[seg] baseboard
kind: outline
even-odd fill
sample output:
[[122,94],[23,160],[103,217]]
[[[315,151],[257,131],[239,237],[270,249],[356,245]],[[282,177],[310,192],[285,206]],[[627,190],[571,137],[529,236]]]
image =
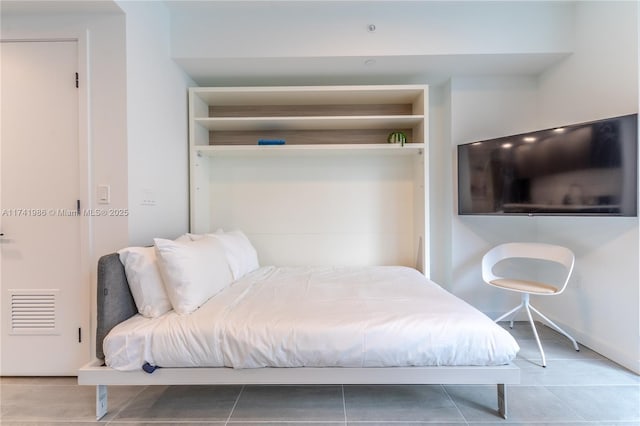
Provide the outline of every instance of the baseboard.
[[[629,370],[635,374],[640,375],[640,359],[637,359],[638,354],[629,354],[619,350],[611,345],[584,332],[578,330],[552,317],[549,318],[576,339],[578,343],[587,347]],[[520,313],[513,319],[516,321],[528,321],[526,314]],[[504,313],[487,312],[485,314],[491,318],[496,318]],[[535,321],[544,324],[544,322],[534,318]]]
[[604,356],[610,360],[624,367],[637,375],[640,375],[640,359],[637,358],[638,354],[631,354],[618,350],[610,344],[592,336],[587,333],[579,331],[568,325],[554,318],[549,318],[553,321],[576,339],[579,343]]

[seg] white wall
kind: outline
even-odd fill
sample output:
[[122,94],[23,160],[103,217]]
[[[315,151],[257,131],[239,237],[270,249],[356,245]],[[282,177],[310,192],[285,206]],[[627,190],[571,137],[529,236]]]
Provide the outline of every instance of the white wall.
[[118,1],[126,15],[127,127],[129,165],[128,169],[129,207],[129,245],[150,245],[153,237],[173,238],[188,230],[188,172],[187,87],[194,84],[170,57],[169,44],[169,14],[164,4],[156,2]]
[[[86,41],[87,53],[80,55],[87,58],[89,75],[80,75],[80,84],[88,84],[88,118],[80,125],[88,126],[89,150],[84,167],[88,168],[89,180],[86,193],[81,197],[89,203],[84,207],[104,208],[95,201],[95,185],[108,183],[111,187],[111,208],[127,208],[128,202],[126,118],[126,102],[125,35],[124,15],[120,14],[84,14],[67,15],[28,15],[2,16],[2,39],[57,39],[61,38],[82,39]],[[128,222],[126,216],[116,217],[99,216],[90,219],[88,265],[81,266],[88,270],[87,285],[91,286],[91,300],[95,300],[96,264],[101,255],[112,252],[128,243]],[[92,317],[92,329],[95,325],[95,308]],[[95,353],[92,341],[91,354]]]
[[[566,292],[560,296],[532,301],[552,318],[572,332],[578,340],[634,371],[640,372],[639,353],[639,280],[638,271],[639,251],[638,218],[486,217],[457,216],[454,212],[451,229],[452,253],[450,290],[491,315],[507,310],[518,301],[517,297],[483,285],[480,279],[480,258],[489,247],[502,242],[517,240],[541,241],[566,245],[575,251],[577,258],[574,278]],[[451,149],[460,143],[524,132],[531,130],[638,112],[638,15],[636,2],[579,2],[576,6],[574,51],[571,56],[539,77],[488,78],[472,77],[451,79]],[[455,191],[455,165],[452,170],[450,191]]]
[[[559,236],[576,251],[576,279],[561,300],[545,299],[542,306],[550,315],[574,330],[577,338],[594,349],[635,371],[640,373],[640,307],[639,303],[640,291],[638,264],[640,260],[638,218],[592,218],[568,219],[557,218],[539,222],[538,234]],[[580,2],[576,8],[576,43],[573,55],[541,76],[539,83],[539,106],[541,126],[546,128],[562,123],[580,122],[638,112],[638,2]]]
[[459,144],[514,134],[537,128],[537,83],[535,77],[515,77],[479,77],[453,78],[450,84],[450,104],[451,138],[446,160],[451,166],[447,169],[448,175],[439,177],[451,195],[449,209],[451,220],[451,247],[450,280],[447,284],[448,289],[490,315],[504,310],[518,300],[513,296],[487,287],[482,283],[480,265],[483,254],[491,247],[505,241],[536,239],[534,220],[524,217],[457,216],[456,148]]
[[539,103],[539,115],[540,125],[547,128],[560,124],[589,121],[609,116],[617,116],[636,112],[638,107],[638,44],[637,39],[638,29],[637,2],[628,1],[577,2],[574,21],[575,33],[575,44],[572,55],[540,76]]
[[[48,15],[2,16],[2,39],[27,39],[86,38],[88,42],[89,75],[81,77],[81,84],[89,84],[89,115],[90,148],[89,169],[93,185],[90,194],[93,209],[103,207],[95,203],[95,184],[110,184],[111,190],[112,208],[127,208],[127,195],[126,100],[126,75],[124,49],[125,45],[124,18],[123,14],[81,14],[49,16]],[[113,250],[126,242],[127,228],[127,217],[100,217],[93,220],[93,244],[97,255]]]
[[[191,82],[169,57],[168,16],[163,5],[157,2],[125,2],[126,15],[121,12],[38,14],[35,8],[24,14],[3,14],[2,19],[2,39],[84,39],[87,45],[88,75],[80,75],[81,84],[88,84],[88,120],[89,142],[87,164],[89,179],[85,207],[100,208],[107,207],[96,203],[96,186],[107,183],[111,190],[111,208],[129,209],[129,217],[92,217],[89,233],[90,247],[87,283],[91,288],[91,301],[95,300],[97,258],[130,244],[149,244],[153,236],[174,236],[188,229],[187,106],[186,88]],[[141,206],[141,199],[146,196],[145,188],[155,195],[156,206]],[[92,308],[92,330],[95,326],[95,308]],[[96,351],[93,337],[91,355]]]
[[428,162],[426,166],[429,176],[429,204],[430,213],[429,236],[427,240],[431,243],[430,254],[430,279],[445,286],[451,282],[451,239],[449,235],[452,217],[452,201],[454,197],[451,185],[447,184],[452,174],[451,148],[449,142],[451,138],[451,87],[449,83],[439,86],[429,86],[429,114],[428,121],[429,137]]

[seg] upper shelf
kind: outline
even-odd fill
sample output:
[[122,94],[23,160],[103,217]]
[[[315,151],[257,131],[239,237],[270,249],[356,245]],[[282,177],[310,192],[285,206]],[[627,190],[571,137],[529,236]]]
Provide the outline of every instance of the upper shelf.
[[[426,86],[413,85],[409,86],[363,86],[212,88],[190,88],[190,146],[197,152],[209,155],[272,154],[328,153],[352,151],[362,154],[366,152],[381,153],[388,155],[415,153],[422,150],[427,139],[428,130],[426,124]],[[405,147],[386,144],[391,132],[404,132],[409,143]],[[286,139],[286,146],[268,147],[254,145],[261,139]]]
[[323,130],[328,129],[337,130],[360,129],[383,129],[396,128],[400,129],[409,128],[419,125],[424,119],[424,115],[410,115],[404,116],[392,115],[390,116],[327,116],[305,117],[231,117],[195,118],[194,123],[198,124],[211,131],[257,131],[280,130]]

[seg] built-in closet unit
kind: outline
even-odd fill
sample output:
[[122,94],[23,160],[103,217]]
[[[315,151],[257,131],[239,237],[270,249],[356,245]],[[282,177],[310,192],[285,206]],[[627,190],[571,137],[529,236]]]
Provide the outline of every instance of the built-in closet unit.
[[[189,92],[190,156],[190,229],[196,233],[241,229],[246,233],[256,248],[262,265],[384,265],[397,264],[416,267],[429,276],[429,221],[428,172],[428,87],[421,85],[382,86],[228,87],[191,88]],[[388,137],[394,131],[402,131],[407,137],[407,143],[388,143]],[[285,141],[283,145],[259,145],[258,140]]]

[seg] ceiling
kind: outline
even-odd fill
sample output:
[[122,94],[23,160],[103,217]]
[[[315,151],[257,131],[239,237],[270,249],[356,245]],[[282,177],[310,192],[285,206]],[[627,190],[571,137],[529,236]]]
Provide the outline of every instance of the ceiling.
[[123,13],[114,1],[110,0],[2,0],[0,3],[0,14],[6,15],[35,14],[33,13],[52,15],[61,14],[84,13]]
[[[198,84],[203,86],[224,85],[293,84],[369,84],[418,83],[439,84],[454,76],[537,75],[567,57],[571,53],[558,51],[545,51],[474,54],[457,52],[453,55],[447,52],[436,54],[364,54],[375,49],[363,44],[362,54],[333,54],[330,48],[328,54],[287,56],[283,55],[187,55],[183,57],[174,54],[174,61]],[[164,1],[171,16],[211,17],[212,21],[226,15],[251,19],[251,14],[272,10],[272,6],[285,7],[292,11],[293,20],[314,19],[300,14],[305,6],[322,4],[323,10],[347,10],[355,14],[350,17],[337,16],[330,22],[319,23],[320,28],[352,24],[356,15],[376,16],[384,22],[385,17],[379,11],[393,4],[394,10],[420,2],[402,2],[351,0],[347,1],[333,0],[321,2],[304,0],[271,2],[267,0],[250,0],[221,1],[213,0],[189,1]],[[2,0],[0,4],[0,13],[4,15],[37,13],[48,15],[78,13],[123,13],[117,2],[110,0]],[[422,2],[432,8],[439,2]],[[267,21],[275,16],[264,13]],[[180,30],[189,31],[188,26],[183,25]],[[223,41],[229,43],[235,42],[232,38]],[[244,11],[245,15],[238,15],[238,10]],[[215,42],[220,43],[218,33]],[[263,30],[256,28],[258,34]]]
[[[562,28],[566,26],[566,7],[570,2],[527,2],[447,1],[357,1],[349,0],[317,1],[310,0],[284,1],[252,0],[216,1],[166,0],[172,19],[172,51],[174,61],[201,86],[280,84],[383,84],[416,83],[439,84],[454,76],[474,76],[537,75],[571,55]],[[508,38],[524,38],[525,47],[518,46],[519,40],[511,43]],[[368,27],[369,23],[378,25],[372,32]],[[476,34],[482,41],[474,42]]]

